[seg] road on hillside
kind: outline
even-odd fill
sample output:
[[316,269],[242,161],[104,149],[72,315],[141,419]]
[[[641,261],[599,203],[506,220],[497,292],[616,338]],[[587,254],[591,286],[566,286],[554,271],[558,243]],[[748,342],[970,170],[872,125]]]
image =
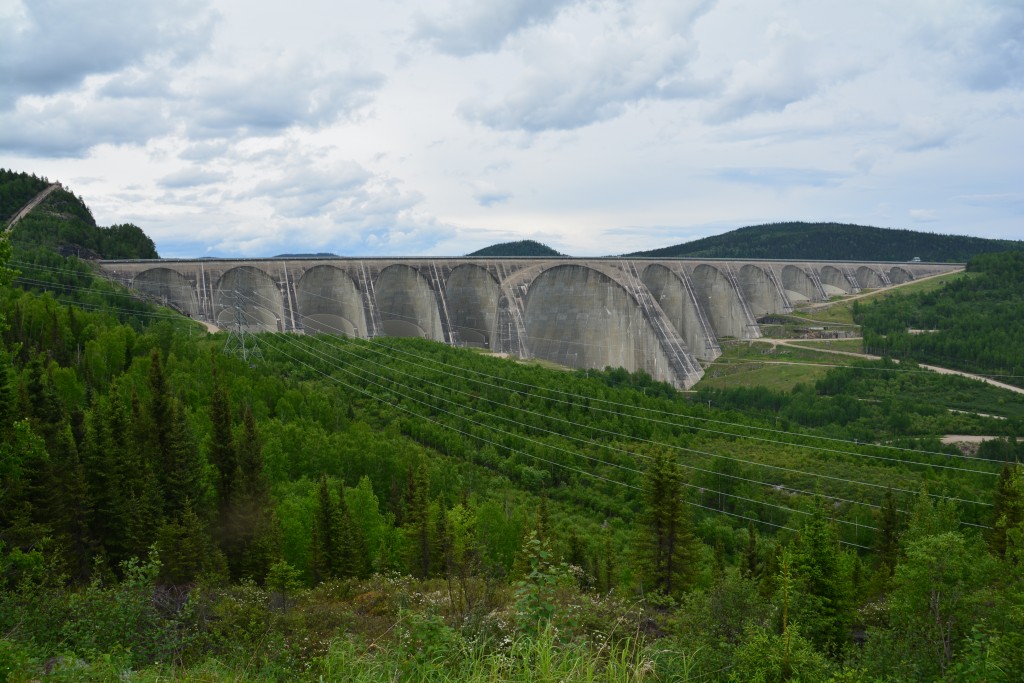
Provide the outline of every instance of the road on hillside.
[[[874,289],[868,292],[847,296],[835,301],[822,302],[799,307],[799,311],[811,312],[823,310],[835,305],[840,305],[855,300],[876,295],[880,292],[889,292],[896,289],[938,277],[964,271],[966,267],[926,276],[907,281],[899,284],[889,286],[882,289]],[[820,324],[825,324],[820,321],[814,321]]]
[[5,233],[10,233],[18,222],[21,220],[52,193],[56,190],[62,187],[59,182],[50,185],[35,196],[11,218],[5,229]]
[[[774,346],[783,346],[832,354],[871,360],[882,360],[882,357],[870,354],[835,350],[826,348],[803,345],[789,340],[769,339],[759,339],[755,342],[772,344]],[[961,376],[983,382],[1015,393],[1024,395],[1024,388],[1019,387],[995,380],[985,376],[947,368],[919,363],[919,367],[933,371],[940,374],[948,374]],[[899,363],[900,359],[892,359],[894,363]]]

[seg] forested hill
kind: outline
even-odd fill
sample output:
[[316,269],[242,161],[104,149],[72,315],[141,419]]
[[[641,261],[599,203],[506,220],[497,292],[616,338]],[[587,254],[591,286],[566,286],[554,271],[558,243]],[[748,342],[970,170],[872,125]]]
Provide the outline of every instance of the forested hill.
[[[131,224],[123,224],[106,227],[97,226],[90,210],[80,198],[63,189],[58,189],[15,225],[11,235],[13,247],[23,252],[40,248],[88,258],[159,258],[155,244],[139,227]],[[29,174],[0,169],[0,217],[5,222],[37,194],[49,185],[50,181]]]
[[965,262],[977,254],[1024,249],[1024,241],[999,240],[957,235],[948,235],[838,223],[785,222],[744,227],[722,234],[664,248],[630,254],[630,256],[653,257],[757,258],[784,259],[879,261],[908,261],[916,257],[930,262]]
[[522,240],[518,241],[496,244],[480,249],[466,256],[493,257],[542,257],[546,256],[557,257],[564,255],[548,246],[533,240]]

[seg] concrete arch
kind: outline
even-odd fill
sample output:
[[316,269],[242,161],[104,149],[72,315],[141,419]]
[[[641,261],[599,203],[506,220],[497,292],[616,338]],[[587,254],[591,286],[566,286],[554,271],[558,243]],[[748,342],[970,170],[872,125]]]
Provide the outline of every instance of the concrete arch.
[[498,306],[501,290],[498,281],[484,268],[474,264],[463,264],[455,267],[447,278],[445,289],[450,323],[458,340],[471,346],[492,348],[495,334]]
[[888,278],[892,284],[901,284],[915,279],[912,273],[908,270],[900,266],[892,266],[888,273]]
[[695,302],[680,277],[661,264],[651,264],[646,267],[641,275],[641,280],[693,354],[704,359],[710,354],[707,335],[710,331],[703,330]]
[[353,337],[366,337],[367,327],[362,293],[353,279],[340,268],[327,265],[317,265],[306,271],[296,284],[296,303],[303,325],[307,332],[317,333],[340,334]]
[[147,270],[138,274],[132,283],[132,288],[156,298],[164,303],[192,317],[196,317],[199,312],[199,307],[194,283],[178,272],[169,268],[159,267]]
[[880,288],[886,285],[879,272],[868,266],[860,266],[856,271],[856,277],[859,283],[862,288]]
[[781,313],[786,311],[786,301],[776,285],[774,279],[761,267],[751,264],[747,264],[740,268],[738,279],[743,296],[754,317],[758,318],[771,313]]
[[524,319],[529,349],[532,356],[575,368],[622,367],[631,372],[643,369],[659,380],[673,381],[668,361],[657,335],[646,320],[640,307],[624,287],[604,273],[583,265],[563,264],[548,268],[533,280],[527,294]]
[[706,264],[700,264],[694,270],[692,276],[694,291],[699,303],[707,314],[715,334],[719,339],[723,337],[748,338],[747,321],[739,292],[737,292],[730,279],[716,267]]
[[843,272],[834,266],[826,265],[821,268],[820,275],[821,281],[826,293],[831,296],[836,295],[846,295],[854,293],[854,289],[849,280]]
[[800,301],[815,300],[820,299],[820,294],[812,278],[802,268],[792,265],[786,265],[782,270],[782,282],[785,290],[791,301],[796,302]]
[[435,295],[427,280],[416,269],[404,264],[394,264],[383,269],[378,276],[374,288],[383,334],[398,337],[420,337],[442,342],[445,340]]
[[284,331],[281,322],[284,317],[281,293],[277,284],[271,276],[261,269],[251,266],[238,266],[225,272],[216,285],[214,294],[217,327],[235,329],[239,321],[243,329],[250,332],[263,332]]

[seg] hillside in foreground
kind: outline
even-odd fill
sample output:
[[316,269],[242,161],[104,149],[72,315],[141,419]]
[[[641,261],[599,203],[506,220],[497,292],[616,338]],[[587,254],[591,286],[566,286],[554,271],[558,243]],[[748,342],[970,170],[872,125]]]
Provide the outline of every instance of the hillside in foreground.
[[909,261],[915,258],[931,262],[965,262],[975,255],[1003,251],[1024,250],[1024,241],[1001,240],[957,235],[948,235],[838,223],[785,222],[744,227],[722,234],[672,246],[629,254],[634,257],[687,258],[736,258],[877,261]]

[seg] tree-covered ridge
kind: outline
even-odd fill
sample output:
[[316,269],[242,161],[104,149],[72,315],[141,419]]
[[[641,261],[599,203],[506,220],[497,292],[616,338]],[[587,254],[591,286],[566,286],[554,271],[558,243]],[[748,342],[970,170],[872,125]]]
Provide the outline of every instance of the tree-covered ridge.
[[[57,189],[15,226],[11,233],[11,240],[15,248],[23,252],[44,249],[87,258],[117,259],[122,258],[159,258],[155,244],[139,227],[129,224],[121,224],[108,227],[97,226],[91,211],[80,198],[63,189]],[[50,183],[44,179],[38,179],[23,173],[0,171],[0,199],[11,198],[11,216]],[[2,204],[3,212],[7,212],[7,204]]]
[[563,255],[550,247],[533,240],[521,240],[517,241],[497,244],[486,247],[467,255],[481,257],[559,257]]
[[903,358],[995,376],[1008,383],[1024,387],[1024,252],[1014,252],[976,256],[967,267],[971,276],[956,280],[933,292],[885,299],[855,309],[856,320],[864,329],[865,348],[867,352]]
[[915,257],[928,262],[965,262],[977,254],[1013,250],[1024,250],[1024,241],[999,240],[965,236],[936,234],[907,230],[834,223],[785,222],[744,227],[723,234],[664,248],[630,254],[637,257],[741,258],[876,261],[909,261]]
[[36,195],[49,185],[49,180],[28,174],[0,168],[0,228],[4,225],[10,218]]

